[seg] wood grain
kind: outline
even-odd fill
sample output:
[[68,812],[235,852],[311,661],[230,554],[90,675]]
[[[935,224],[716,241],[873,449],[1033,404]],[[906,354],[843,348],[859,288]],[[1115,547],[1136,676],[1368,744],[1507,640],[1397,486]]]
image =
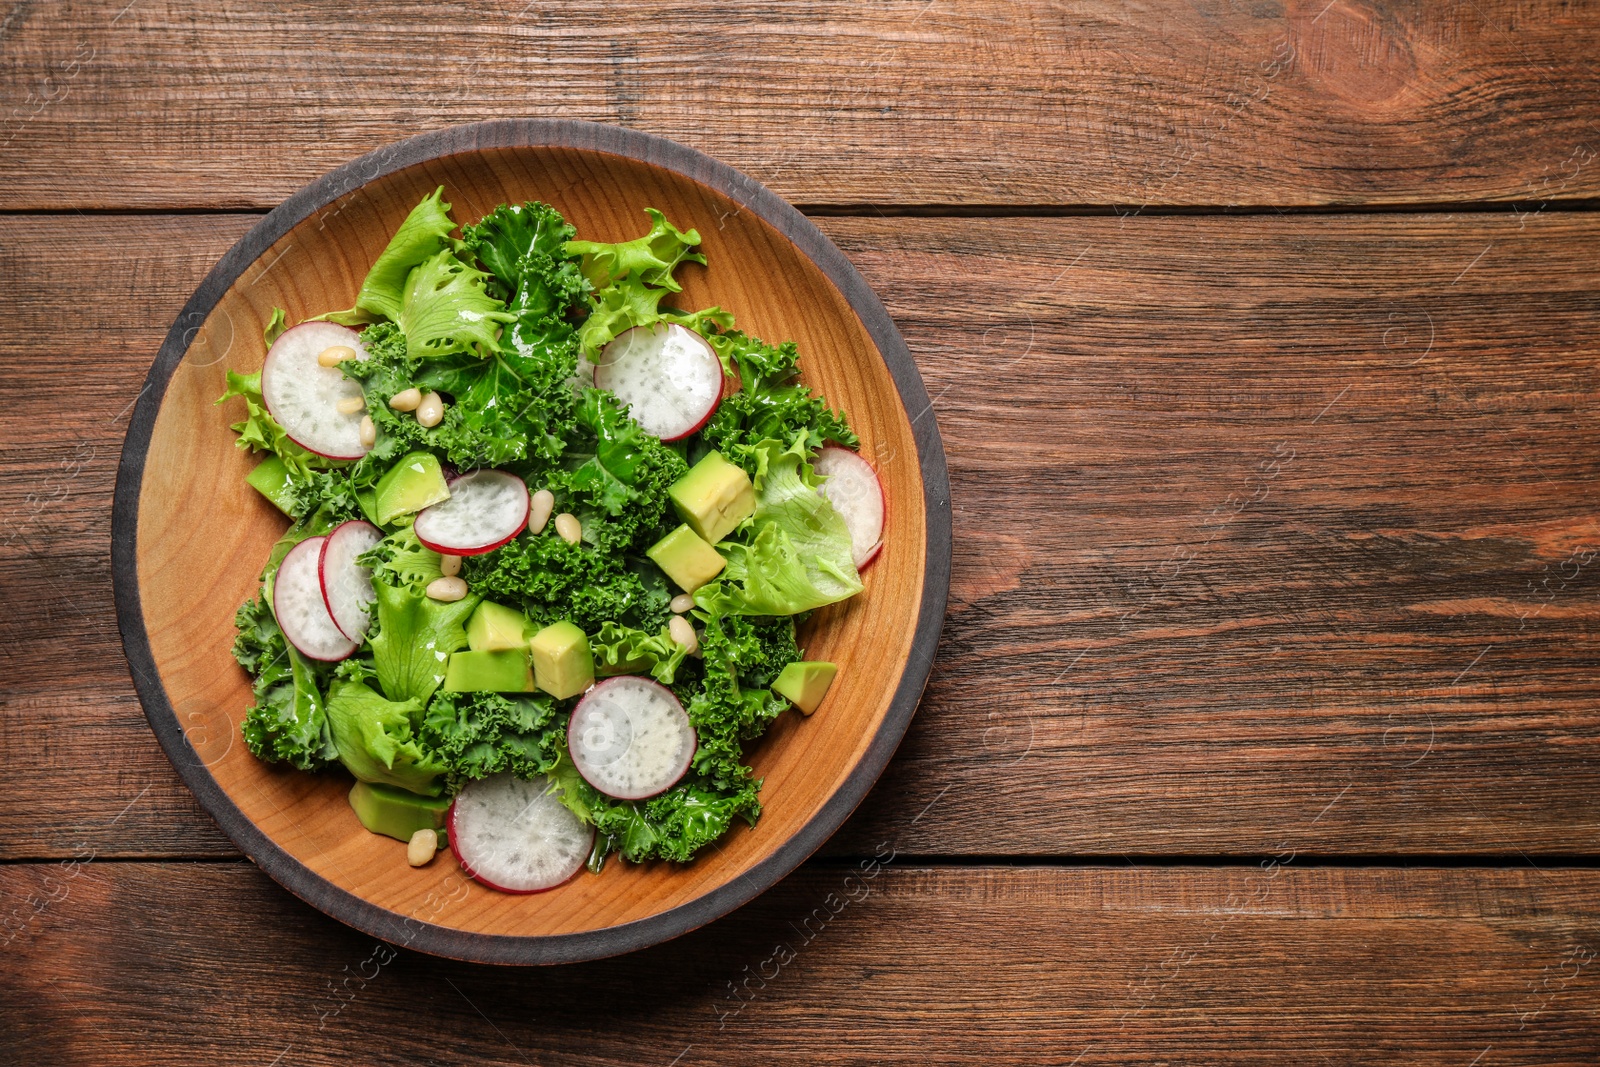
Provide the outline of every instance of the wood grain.
[[0,964],[0,1015],[11,1063],[340,1065],[345,1063],[648,1064],[992,1064],[1440,1064],[1591,1064],[1600,1053],[1599,873],[1586,871],[1204,869],[916,869],[875,862],[871,867],[808,867],[733,916],[676,941],[625,957],[563,968],[514,971],[450,963],[377,944],[300,904],[246,864],[120,864],[0,866],[0,911],[17,917]]
[[[867,856],[884,840],[906,852],[949,854],[1489,854],[1591,852],[1599,819],[1595,707],[1596,566],[1579,562],[1600,537],[1594,467],[1596,228],[1588,216],[1450,216],[822,221],[888,303],[919,361],[950,456],[957,530],[951,614],[928,696],[888,776],[831,848]],[[253,220],[242,216],[0,219],[0,262],[7,276],[31,279],[33,299],[4,305],[5,401],[41,421],[0,420],[0,514],[23,517],[25,535],[0,550],[6,612],[0,733],[14,786],[38,811],[0,840],[0,857],[67,855],[76,840],[123,855],[224,854],[230,850],[173,775],[133,701],[112,625],[105,555],[110,479],[128,404],[169,321],[206,268]],[[38,352],[46,335],[97,373],[68,375]],[[83,443],[95,450],[77,477],[58,476]]]
[[0,23],[0,206],[12,209],[270,207],[319,173],[369,150],[424,130],[495,117],[584,118],[662,133],[735,165],[793,201],[812,204],[1183,205],[1328,205],[1487,200],[1539,204],[1600,196],[1600,78],[1590,60],[1600,46],[1600,23],[1556,0],[1490,0],[1449,7],[1315,0],[1262,5],[1183,2],[1119,5],[902,0],[865,6],[838,0],[772,5],[473,2],[449,7],[389,0],[364,5],[360,20],[318,2],[190,5],[177,0],[141,0],[137,4],[11,4]]

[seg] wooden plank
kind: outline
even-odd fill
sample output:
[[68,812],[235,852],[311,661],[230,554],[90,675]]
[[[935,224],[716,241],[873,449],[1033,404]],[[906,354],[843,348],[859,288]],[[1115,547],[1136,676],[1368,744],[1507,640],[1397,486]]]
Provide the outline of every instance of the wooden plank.
[[[1469,216],[825,220],[826,227],[888,302],[925,374],[951,462],[957,532],[951,610],[938,666],[915,725],[886,778],[831,850],[868,855],[883,840],[919,854],[1491,854],[1591,852],[1600,815],[1597,737],[1595,446],[1585,414],[1597,404],[1595,220],[1583,215]],[[242,217],[36,218],[0,219],[0,263],[35,295],[4,307],[5,403],[42,419],[0,421],[0,512],[25,532],[0,551],[7,603],[1,727],[14,788],[46,808],[0,840],[0,857],[64,856],[77,841],[124,856],[227,852],[155,747],[132,698],[113,629],[104,559],[111,477],[125,410],[167,324],[206,267],[252,221]],[[39,338],[60,337],[59,358],[41,358]],[[85,443],[93,449],[76,476],[62,476]]]
[[398,0],[366,4],[358,21],[322,4],[214,5],[202,14],[177,0],[140,0],[139,4],[14,4],[0,23],[0,206],[8,208],[269,206],[337,163],[423,130],[498,117],[584,118],[662,133],[722,158],[797,202],[817,204],[1308,205],[1494,200],[1525,203],[1600,196],[1597,53],[1600,21],[1555,0],[1487,0],[1452,9],[1321,0],[1273,6],[1185,2],[1127,5],[896,0],[867,6],[836,0],[771,5],[478,2],[452,6],[446,19],[434,5]]
[[[367,1062],[658,1064],[835,1063],[1317,1064],[1589,1064],[1600,1054],[1600,917],[1596,871],[1301,869],[901,869],[900,864],[806,868],[731,917],[664,946],[608,961],[550,969],[492,969],[438,960],[376,942],[313,912],[244,863],[0,866],[0,907],[16,916],[0,966],[7,993],[0,1010],[12,1064],[333,1064]],[[441,869],[437,913],[448,918],[451,876]]]

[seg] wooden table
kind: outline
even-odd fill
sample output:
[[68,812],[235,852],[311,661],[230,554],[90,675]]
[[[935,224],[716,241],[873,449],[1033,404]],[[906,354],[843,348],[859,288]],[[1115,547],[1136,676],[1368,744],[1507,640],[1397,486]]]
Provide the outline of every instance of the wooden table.
[[[0,6],[0,413],[0,749],[8,799],[0,826],[0,1062],[173,1064],[530,1063],[1592,1064],[1600,1060],[1600,340],[1600,70],[1600,12],[1539,0],[1463,4],[1011,3],[994,0],[650,6],[618,3],[267,5],[116,2]],[[948,450],[957,524],[951,607],[934,679],[900,755],[867,803],[824,852],[758,902],[678,942],[593,965],[518,972],[443,962],[378,945],[299,903],[243,860],[182,787],[142,718],[114,627],[108,554],[111,483],[130,409],[159,341],[202,274],[264,211],[326,168],[415,131],[517,114],[590,118],[672,136],[741,168],[814,215],[885,299],[919,361]]]

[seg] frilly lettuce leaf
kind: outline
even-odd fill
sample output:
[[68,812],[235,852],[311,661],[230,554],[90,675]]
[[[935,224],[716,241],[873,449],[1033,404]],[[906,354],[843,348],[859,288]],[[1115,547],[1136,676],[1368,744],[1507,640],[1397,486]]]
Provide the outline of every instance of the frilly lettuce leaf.
[[583,274],[594,288],[589,315],[578,334],[585,355],[595,356],[603,346],[628,329],[664,321],[676,322],[703,333],[732,328],[732,316],[716,307],[692,313],[661,307],[662,299],[683,289],[672,273],[682,262],[706,263],[703,255],[691,251],[701,240],[696,230],[680,231],[659,211],[651,207],[652,230],[634,241],[611,244],[587,241],[568,241],[564,248],[569,255],[581,256]]
[[331,313],[318,317],[346,325],[357,325],[382,320],[397,321],[401,313],[406,282],[413,269],[450,246],[448,235],[456,226],[449,214],[451,205],[442,202],[443,185],[432,196],[424,198],[407,216],[369,271],[360,290],[354,307],[347,311]]
[[754,479],[757,502],[748,542],[729,541],[720,546],[728,563],[720,577],[694,593],[697,607],[714,616],[727,615],[790,616],[851,597],[863,589],[853,561],[849,531],[828,500],[816,491],[816,483],[800,441],[785,449],[779,441],[767,440],[749,448],[756,470]]
[[597,676],[647,673],[663,684],[672,685],[687,654],[687,647],[672,640],[664,627],[654,634],[607,621],[589,641]]
[[484,351],[494,347],[501,329],[516,318],[504,309],[504,304],[486,291],[487,274],[461,261],[449,248],[432,256],[411,271],[406,280],[396,321],[404,336],[411,357],[439,356],[457,352]]
[[418,794],[435,795],[442,791],[445,766],[415,736],[415,726],[422,716],[422,700],[389,701],[359,681],[338,680],[330,689],[327,713],[339,759],[354,776],[364,781],[392,785]]
[[567,254],[581,256],[584,275],[596,289],[603,289],[619,278],[631,276],[647,284],[675,292],[681,291],[681,285],[672,276],[676,267],[685,262],[706,263],[705,257],[691,250],[701,243],[697,230],[680,231],[656,208],[646,208],[653,225],[647,234],[631,241],[615,243],[569,240],[564,247]]
[[267,452],[278,456],[292,475],[306,476],[314,469],[325,469],[337,462],[310,452],[294,442],[269,413],[262,397],[260,373],[245,375],[229,370],[226,374],[227,389],[215,403],[220,404],[235,397],[243,398],[246,408],[246,419],[230,426],[237,434],[236,446],[249,452]]
[[377,597],[376,630],[369,638],[380,688],[391,700],[427,702],[444,679],[449,654],[467,645],[465,624],[480,599],[472,594],[457,602],[439,602],[403,586],[393,586],[380,581],[373,583]]

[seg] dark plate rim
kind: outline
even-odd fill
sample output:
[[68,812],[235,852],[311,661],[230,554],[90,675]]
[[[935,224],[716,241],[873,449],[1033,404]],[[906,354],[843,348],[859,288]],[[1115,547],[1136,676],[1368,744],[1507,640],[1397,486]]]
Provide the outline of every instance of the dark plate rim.
[[[881,301],[837,247],[797,209],[747,175],[675,141],[638,131],[575,120],[506,119],[436,130],[376,150],[330,172],[296,192],[254,226],[217,262],[188,301],[165,338],[135,405],[120,459],[112,513],[113,582],[117,619],[133,680],[153,732],[185,782],[231,840],[263,871],[299,898],[345,924],[394,944],[439,956],[485,963],[520,965],[578,962],[635,951],[682,935],[735,910],[782,879],[825,842],[860,803],[881,774],[908,727],[931,671],[947,601],[951,547],[951,514],[946,462],[928,394],[903,339]],[[735,200],[778,230],[816,264],[844,296],[885,360],[912,426],[923,481],[927,543],[921,600],[910,656],[882,724],[855,768],[814,817],[765,859],[739,877],[681,906],[631,923],[584,933],[528,936],[474,933],[437,925],[392,912],[332,884],[281,848],[240,811],[194,751],[161,683],[144,624],[137,575],[137,517],[146,456],[165,391],[187,348],[221,297],[272,244],[310,215],[382,176],[434,159],[481,150],[554,147],[606,152],[671,170]]]

